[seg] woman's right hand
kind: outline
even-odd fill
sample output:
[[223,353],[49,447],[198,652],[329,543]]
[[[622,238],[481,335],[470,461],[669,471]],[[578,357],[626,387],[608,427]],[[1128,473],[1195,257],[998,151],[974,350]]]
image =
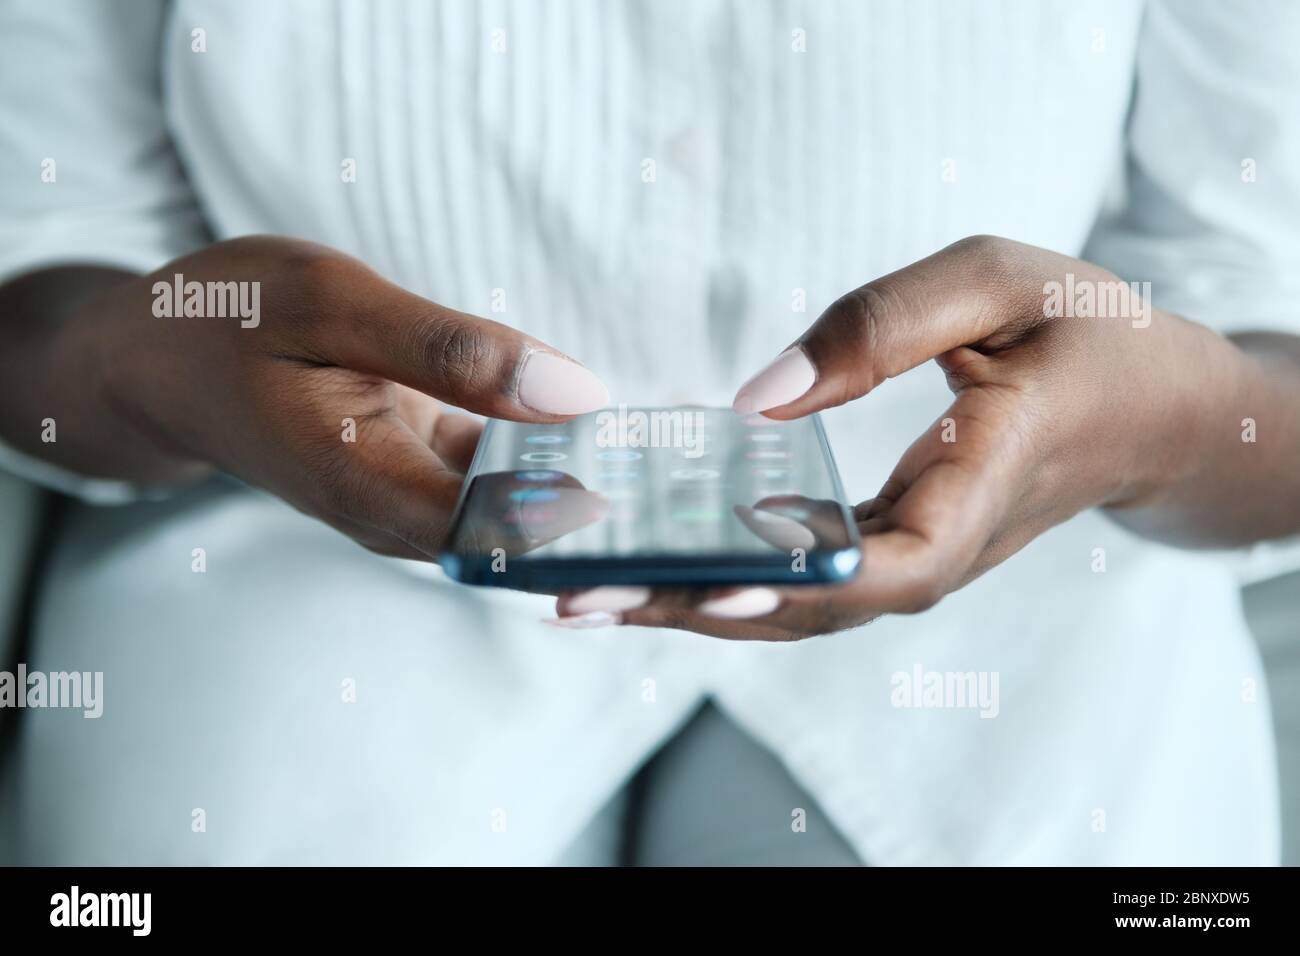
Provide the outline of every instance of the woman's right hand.
[[[604,406],[609,394],[594,374],[549,347],[502,324],[453,311],[402,290],[355,259],[319,245],[276,237],[249,237],[217,243],[144,277],[120,282],[82,304],[77,315],[87,366],[123,440],[147,446],[151,476],[179,475],[211,465],[264,488],[380,553],[426,559],[438,552],[481,426],[471,417],[446,413],[437,400],[485,416],[532,422],[555,422]],[[259,283],[257,317],[159,317],[154,306],[180,273],[185,283]]]

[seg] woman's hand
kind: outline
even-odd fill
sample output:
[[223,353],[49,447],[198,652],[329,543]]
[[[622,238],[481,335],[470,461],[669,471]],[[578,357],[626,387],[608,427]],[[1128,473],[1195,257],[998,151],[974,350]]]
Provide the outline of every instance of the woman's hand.
[[[49,339],[27,345],[27,366],[56,354],[50,364],[82,381],[66,393],[48,394],[26,418],[33,422],[57,408],[60,462],[91,473],[144,481],[171,481],[216,467],[269,490],[379,553],[426,559],[438,551],[480,428],[472,417],[443,413],[438,400],[475,413],[520,421],[553,422],[604,406],[608,392],[590,371],[510,327],[449,310],[400,289],[353,258],[314,244],[273,237],[253,237],[218,243],[143,277],[121,276],[80,302]],[[181,305],[168,299],[179,273],[185,283],[246,283],[244,305],[257,304],[257,316],[174,316]],[[39,294],[8,293],[31,312]]]
[[[1268,398],[1250,382],[1265,377],[1243,352],[1202,327],[1154,309],[1124,282],[1090,264],[1004,239],[975,236],[848,294],[831,306],[799,341],[739,390],[735,410],[785,421],[860,398],[894,377],[934,358],[943,369],[957,400],[909,449],[877,495],[857,506],[855,516],[865,538],[863,563],[854,581],[841,586],[702,593],[604,589],[564,596],[558,603],[559,624],[613,623],[675,627],[731,638],[789,640],[850,627],[886,612],[920,612],[1003,560],[1047,529],[1085,509],[1103,504],[1150,533],[1184,538],[1189,513],[1206,528],[1249,534],[1250,521],[1221,497],[1231,480],[1206,468],[1206,454],[1239,450],[1241,419],[1271,417],[1275,435],[1296,436],[1296,399],[1290,417],[1277,416],[1278,394]],[[1274,448],[1259,454],[1300,473],[1292,454]],[[1277,533],[1287,526],[1276,510],[1254,520]],[[1299,400],[1300,375],[1279,386]]]

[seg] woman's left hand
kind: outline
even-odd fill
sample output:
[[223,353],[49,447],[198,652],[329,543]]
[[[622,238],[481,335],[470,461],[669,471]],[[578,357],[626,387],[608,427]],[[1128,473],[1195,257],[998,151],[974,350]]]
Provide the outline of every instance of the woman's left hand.
[[1232,344],[1198,325],[1152,308],[1133,288],[1097,266],[1011,241],[983,236],[965,240],[842,297],[788,350],[739,390],[735,411],[786,421],[863,397],[886,381],[934,358],[942,368],[957,399],[911,446],[877,496],[858,505],[854,514],[865,540],[863,561],[853,582],[833,587],[755,588],[717,592],[600,588],[559,598],[557,623],[575,627],[615,623],[678,628],[735,639],[791,640],[859,625],[885,612],[921,612],[1011,555],[1047,529],[1092,506],[1144,509],[1190,478],[1199,465],[1206,430],[1241,420],[1213,398],[1235,372]]

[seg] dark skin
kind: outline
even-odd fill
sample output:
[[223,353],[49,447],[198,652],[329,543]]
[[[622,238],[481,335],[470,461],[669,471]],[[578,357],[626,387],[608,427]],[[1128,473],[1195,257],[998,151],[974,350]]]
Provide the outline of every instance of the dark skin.
[[[855,517],[867,541],[862,568],[845,586],[774,589],[756,616],[723,620],[699,607],[732,592],[656,592],[644,605],[620,609],[623,624],[679,628],[732,639],[791,640],[859,625],[884,613],[918,613],[998,564],[1044,531],[1090,507],[1103,507],[1113,519],[1142,535],[1182,546],[1235,546],[1300,532],[1300,337],[1257,332],[1226,339],[1197,324],[1154,308],[1147,328],[1116,318],[1044,318],[1044,285],[1073,273],[1079,281],[1112,282],[1117,278],[1094,265],[1008,240],[976,236],[854,291],[833,304],[798,342],[817,370],[815,383],[804,395],[761,412],[782,421],[861,398],[888,380],[932,359],[943,368],[956,401],[909,449],[877,496],[857,506]],[[556,606],[561,618],[574,612],[575,595],[565,595]],[[1243,442],[1243,419],[1254,419],[1257,441]],[[943,420],[952,420],[954,441],[943,441]]]
[[[884,613],[921,611],[1005,559],[1042,532],[1087,508],[1099,507],[1139,534],[1185,546],[1231,546],[1300,532],[1300,337],[1260,333],[1225,338],[1156,308],[1146,329],[1118,319],[1043,319],[1043,285],[1068,273],[1100,283],[1115,278],[1091,264],[1002,239],[975,236],[851,293],[832,305],[798,342],[817,370],[809,391],[762,414],[785,420],[863,397],[887,380],[932,359],[942,365],[954,394],[955,442],[942,441],[940,422],[917,439],[879,495],[857,507],[859,526],[870,539],[861,573],[847,586],[780,589],[776,608],[749,620],[722,619],[697,609],[714,594],[671,591],[621,613],[622,623],[683,628],[725,638],[790,640],[848,627]],[[42,270],[0,287],[0,378],[9,386],[0,410],[0,435],[32,455],[90,475],[157,484],[194,480],[216,467],[267,489],[380,553],[427,560],[437,553],[480,427],[470,418],[445,412],[439,402],[490,416],[542,423],[564,420],[521,403],[515,383],[523,356],[546,346],[504,326],[448,310],[395,287],[352,258],[309,242],[255,236],[213,245],[147,276],[82,266]],[[244,330],[236,320],[154,318],[152,283],[177,271],[194,280],[262,282],[262,322]],[[58,421],[58,443],[39,441],[44,418]],[[340,421],[356,420],[357,442],[340,441]],[[1257,442],[1241,441],[1245,418],[1256,421]],[[574,598],[566,594],[557,607],[564,616]]]
[[[437,554],[481,427],[473,418],[444,412],[437,399],[483,415],[533,422],[560,422],[565,416],[541,413],[523,404],[515,390],[520,363],[530,350],[548,347],[503,325],[442,308],[396,287],[353,258],[312,243],[274,237],[253,237],[214,244],[144,277],[95,268],[46,269],[0,288],[0,316],[4,316],[0,376],[13,387],[0,412],[0,430],[15,447],[85,474],[147,483],[192,480],[217,467],[266,489],[382,554],[428,560]],[[153,316],[153,283],[177,272],[190,281],[261,281],[261,320],[257,328],[242,328],[237,319],[166,319]],[[38,423],[47,416],[57,421],[58,442],[43,444]],[[356,442],[342,441],[343,419],[355,421]]]

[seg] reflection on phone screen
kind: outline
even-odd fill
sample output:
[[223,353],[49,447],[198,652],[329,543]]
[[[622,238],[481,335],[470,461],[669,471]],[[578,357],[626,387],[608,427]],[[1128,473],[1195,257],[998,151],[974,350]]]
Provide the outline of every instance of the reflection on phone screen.
[[741,417],[726,409],[623,409],[599,412],[553,426],[494,421],[478,454],[451,547],[461,555],[487,555],[495,548],[532,557],[764,555],[796,549],[845,549],[855,541],[828,457],[812,418],[780,423],[757,416]]

